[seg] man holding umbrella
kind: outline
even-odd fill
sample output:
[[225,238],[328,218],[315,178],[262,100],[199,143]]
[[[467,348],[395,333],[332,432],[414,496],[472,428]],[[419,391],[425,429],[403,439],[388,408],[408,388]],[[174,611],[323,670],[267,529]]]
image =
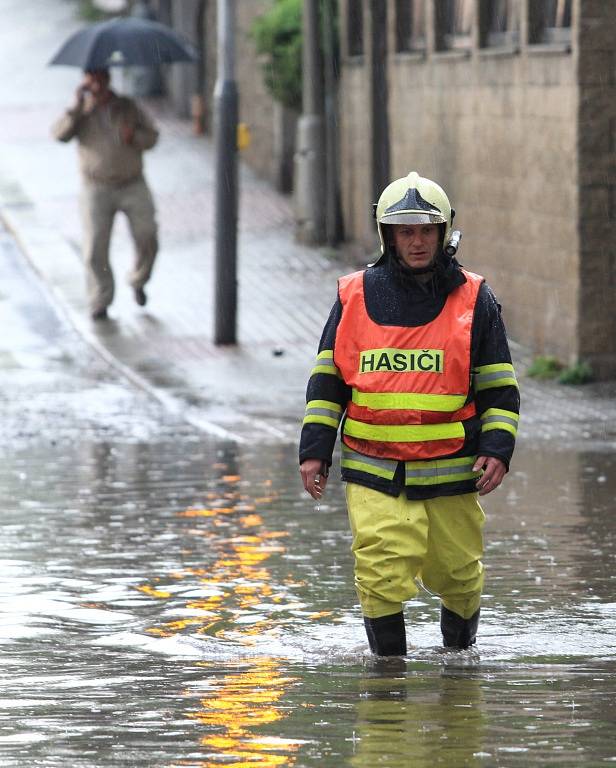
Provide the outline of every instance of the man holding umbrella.
[[109,245],[114,215],[121,210],[127,215],[136,250],[136,260],[130,278],[137,304],[143,306],[147,302],[144,287],[151,275],[158,247],[154,204],[143,174],[142,153],[156,144],[158,133],[152,121],[133,100],[116,94],[109,87],[109,66],[153,67],[172,62],[194,62],[197,57],[193,46],[167,27],[150,19],[121,17],[87,26],[73,34],[51,60],[49,64],[79,67],[86,73],[77,91],[75,103],[52,128],[56,139],[67,142],[76,137],[79,144],[80,165],[83,179],[84,251],[88,275],[90,305],[92,318],[99,321],[107,318],[107,308],[113,300],[114,282],[109,260]]
[[84,227],[83,250],[87,273],[91,316],[95,320],[104,320],[114,295],[114,279],[109,258],[111,232],[115,214],[121,210],[127,215],[135,247],[135,264],[129,278],[137,304],[144,306],[147,300],[144,287],[151,275],[158,248],[157,228],[153,199],[144,177],[142,153],[156,144],[158,132],[152,121],[132,99],[115,94],[109,87],[110,77],[108,69],[92,69],[85,72],[83,80],[77,89],[75,102],[53,126],[55,139],[66,142],[74,138],[78,140],[80,167],[83,181],[82,206]]

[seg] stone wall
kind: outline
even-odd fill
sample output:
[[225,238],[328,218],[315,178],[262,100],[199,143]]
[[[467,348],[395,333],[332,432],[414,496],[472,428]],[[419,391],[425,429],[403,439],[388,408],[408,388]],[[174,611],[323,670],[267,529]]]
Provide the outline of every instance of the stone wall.
[[616,376],[616,312],[614,308],[616,293],[616,238],[614,230],[616,215],[616,55],[614,44],[616,32],[616,16],[612,4],[595,0],[580,0],[581,11],[578,29],[578,77],[580,92],[578,119],[578,143],[579,211],[578,215],[580,272],[579,299],[580,312],[579,331],[580,356],[589,361],[595,370],[604,376]]

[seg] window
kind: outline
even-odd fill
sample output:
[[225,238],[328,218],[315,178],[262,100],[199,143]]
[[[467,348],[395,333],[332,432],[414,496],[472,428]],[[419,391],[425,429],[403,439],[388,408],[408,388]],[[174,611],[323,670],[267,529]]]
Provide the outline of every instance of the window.
[[441,50],[460,49],[468,49],[472,46],[473,0],[435,0],[434,8],[435,12],[437,48]]
[[543,40],[548,43],[557,42],[568,42],[570,39],[571,17],[571,0],[548,0],[545,4],[545,24],[543,34]]
[[571,37],[571,20],[572,0],[534,0],[529,6],[529,42],[533,43],[556,44],[570,43]]
[[424,18],[425,5],[424,0],[396,0],[395,7],[396,39],[396,52],[421,51],[425,49],[425,16]]
[[347,48],[349,57],[364,55],[363,15],[363,4],[362,0],[347,0]]
[[514,0],[487,0],[485,7],[485,24],[486,32],[484,44],[490,47],[516,47],[519,43],[519,4]]

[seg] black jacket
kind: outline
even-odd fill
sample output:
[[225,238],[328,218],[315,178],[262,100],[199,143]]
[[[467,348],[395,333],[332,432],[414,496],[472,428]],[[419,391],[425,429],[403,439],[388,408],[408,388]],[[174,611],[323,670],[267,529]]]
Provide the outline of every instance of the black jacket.
[[[442,255],[437,269],[430,283],[421,284],[392,257],[364,272],[364,292],[367,311],[373,321],[382,325],[416,327],[432,321],[442,310],[450,292],[467,280],[455,259],[447,259]],[[484,281],[478,294],[471,331],[471,372],[483,366],[512,363],[500,306],[488,285]],[[488,431],[475,430],[466,436],[464,448],[447,458],[483,455],[501,459],[508,469],[515,443],[514,433],[502,429],[492,429]],[[320,423],[304,423],[301,434],[299,454],[300,462],[310,458],[320,459],[331,465],[337,434],[335,427]],[[344,411],[352,390],[340,377],[314,371],[308,382],[306,402],[318,400],[338,404]],[[473,394],[478,416],[493,408],[516,414],[520,411],[518,386],[510,385],[481,389]],[[342,479],[371,487],[392,495],[398,495],[405,486],[404,462],[400,462],[392,481],[346,467],[342,467]],[[427,486],[406,486],[408,498],[428,498],[474,492],[475,480],[467,480]],[[336,335],[343,308],[338,297],[325,324],[318,351],[334,350]]]

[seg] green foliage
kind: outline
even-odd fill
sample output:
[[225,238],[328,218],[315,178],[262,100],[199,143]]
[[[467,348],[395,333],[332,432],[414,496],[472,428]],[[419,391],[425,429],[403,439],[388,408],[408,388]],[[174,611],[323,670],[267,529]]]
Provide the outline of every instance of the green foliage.
[[558,382],[562,384],[571,385],[577,385],[589,383],[594,379],[591,366],[587,363],[579,360],[576,364],[564,369],[558,377]]
[[92,0],[78,0],[78,14],[81,19],[91,22],[96,22],[108,18],[108,14],[93,4]]
[[550,356],[537,356],[527,370],[527,376],[542,380],[556,380],[559,384],[572,385],[584,384],[593,380],[593,373],[589,364],[585,362],[580,361],[569,367],[565,367],[557,358]]
[[302,102],[302,60],[301,56],[302,30],[302,0],[275,0],[273,6],[253,22],[251,33],[258,53],[268,58],[263,66],[265,83],[273,98],[288,108],[300,111]]
[[533,378],[544,380],[555,379],[562,371],[564,367],[562,363],[552,356],[536,356],[527,371],[527,375]]

